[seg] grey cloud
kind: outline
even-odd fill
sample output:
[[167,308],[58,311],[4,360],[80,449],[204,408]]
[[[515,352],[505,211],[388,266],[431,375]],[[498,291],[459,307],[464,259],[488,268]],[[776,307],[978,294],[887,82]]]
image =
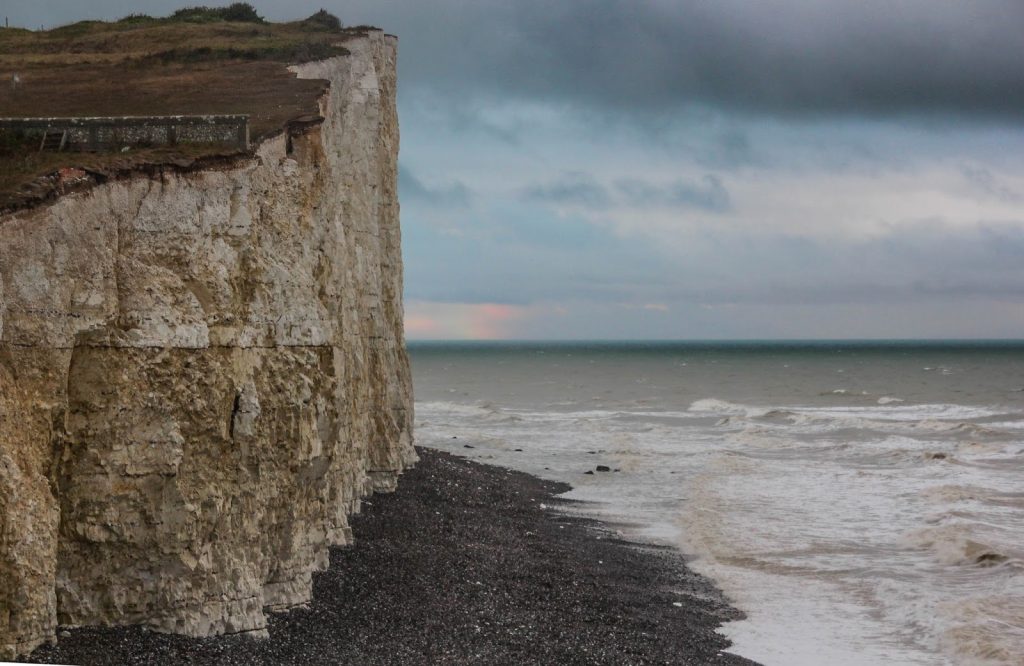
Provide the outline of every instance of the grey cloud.
[[1008,203],[1018,203],[1024,200],[1020,193],[1008,187],[990,171],[984,167],[972,165],[964,165],[961,170],[965,178],[980,191],[986,195]]
[[549,183],[529,186],[521,192],[526,199],[546,203],[580,205],[587,207],[600,207],[609,204],[609,195],[605,187],[599,183],[591,176],[584,173],[575,172],[564,175],[561,179]]
[[[897,228],[887,235],[866,240],[839,239],[825,240],[791,236],[766,229],[759,232],[722,225],[707,226],[670,249],[652,238],[619,235],[593,224],[578,224],[579,229],[566,229],[567,242],[535,244],[508,234],[493,233],[473,238],[444,236],[424,225],[406,226],[410,298],[464,302],[518,302],[523,303],[585,301],[609,305],[617,303],[664,303],[673,307],[687,305],[786,305],[809,306],[956,303],[985,300],[1024,304],[1024,222],[1003,221],[971,229],[954,228],[940,220],[923,220],[918,224]],[[536,226],[556,230],[572,221],[554,217],[540,218]]]
[[618,181],[615,185],[630,205],[641,207],[650,206],[661,206],[695,208],[713,212],[727,212],[731,207],[731,197],[719,178],[714,175],[706,175],[698,182],[676,181],[667,186],[658,186],[644,181],[632,179]]
[[452,100],[440,100],[444,106],[443,112],[444,120],[452,129],[461,133],[474,132],[494,140],[513,146],[519,146],[524,128],[520,125],[503,125],[492,121],[480,114],[477,109],[465,103],[452,103]]
[[428,186],[403,165],[399,165],[399,189],[401,197],[414,200],[435,206],[462,206],[467,205],[471,197],[469,189],[460,182],[456,181],[448,185],[437,187]]
[[667,185],[659,184],[639,179],[623,179],[616,181],[611,191],[587,173],[573,172],[549,183],[532,185],[522,190],[521,194],[526,199],[543,203],[580,206],[585,208],[598,209],[614,205],[640,208],[659,207],[682,208],[694,208],[712,212],[727,212],[731,207],[731,197],[718,176],[709,174],[694,182],[679,179]]
[[694,253],[716,256],[716,263],[729,267],[732,274],[717,280],[705,278],[700,281],[704,289],[674,288],[666,285],[667,298],[718,303],[837,304],[906,303],[980,298],[1024,301],[1024,224],[1010,221],[982,225],[975,229],[957,229],[933,219],[902,227],[885,236],[859,242],[829,243],[767,232],[754,236],[745,248],[727,233],[704,238],[705,244]]
[[428,5],[410,2],[385,5],[364,0],[352,4],[349,11],[380,22],[402,35],[405,52],[418,54],[401,65],[407,82],[461,94],[487,93],[518,98],[554,100],[616,110],[667,111],[687,104],[708,105],[743,112],[798,116],[834,114],[880,116],[898,114],[959,115],[1019,120],[1024,98],[1024,4],[1016,0],[923,0],[836,2],[810,2],[806,0],[679,2],[644,0],[583,0],[555,3],[544,0],[483,0],[468,5],[460,0],[439,0]]
[[717,169],[735,169],[739,167],[753,165],[758,161],[749,137],[745,132],[734,129],[722,132],[710,138],[709,146],[694,155],[696,161],[705,166]]

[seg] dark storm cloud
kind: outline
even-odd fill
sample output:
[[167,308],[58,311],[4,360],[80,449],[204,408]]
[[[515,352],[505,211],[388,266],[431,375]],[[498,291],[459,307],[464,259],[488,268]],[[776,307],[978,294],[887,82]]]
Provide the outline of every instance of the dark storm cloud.
[[[862,0],[851,1],[797,0],[560,0],[432,0],[354,0],[328,8],[349,24],[373,23],[401,36],[403,91],[420,86],[461,97],[483,95],[568,102],[602,109],[664,111],[688,104],[709,105],[735,111],[783,115],[858,114],[874,116],[910,113],[967,115],[1018,120],[1024,118],[1024,3],[1019,0]],[[29,3],[6,10],[15,25],[53,25],[88,17],[114,18],[134,10],[163,15],[186,3],[164,0],[95,0],[89,3],[55,2]],[[268,0],[252,0],[261,13],[274,20],[299,18],[319,9],[323,0],[296,0],[286,5]]]
[[1024,102],[1024,3],[1019,0],[927,0],[824,2],[819,0],[682,2],[622,0],[578,0],[568,3],[533,0],[465,2],[445,0],[417,13],[418,25],[402,30],[407,17],[393,16],[406,48],[428,55],[403,64],[406,79],[452,90],[564,101],[620,110],[665,110],[692,102],[736,111],[785,115],[845,114],[886,115],[909,113],[973,115],[1021,119]]

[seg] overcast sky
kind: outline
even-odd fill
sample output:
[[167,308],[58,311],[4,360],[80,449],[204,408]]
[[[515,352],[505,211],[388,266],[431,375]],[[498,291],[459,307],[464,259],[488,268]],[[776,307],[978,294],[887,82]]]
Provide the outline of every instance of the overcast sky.
[[[400,37],[401,194],[405,260],[407,330],[410,338],[659,338],[1024,337],[1024,3],[1019,0],[704,0],[359,0],[344,2],[252,2],[270,20],[299,19],[323,6],[349,24],[372,23]],[[84,18],[115,18],[134,11],[164,15],[183,4],[159,0],[39,0],[4,4],[12,25],[51,26]]]

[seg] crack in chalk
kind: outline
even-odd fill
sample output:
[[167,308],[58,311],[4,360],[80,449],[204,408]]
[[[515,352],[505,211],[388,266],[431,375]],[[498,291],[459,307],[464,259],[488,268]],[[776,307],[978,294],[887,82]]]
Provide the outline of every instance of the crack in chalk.
[[233,402],[233,404],[229,420],[228,427],[229,439],[234,440],[235,419],[240,409],[240,402],[241,394],[236,392]]

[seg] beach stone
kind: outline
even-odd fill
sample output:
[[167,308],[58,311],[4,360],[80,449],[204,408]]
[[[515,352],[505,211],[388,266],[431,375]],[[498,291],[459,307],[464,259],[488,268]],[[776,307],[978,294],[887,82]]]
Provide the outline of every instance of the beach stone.
[[611,468],[607,466],[603,465],[597,465],[596,468],[595,468],[597,472],[610,472]]
[[58,626],[138,624],[157,630],[199,636],[227,633],[266,634],[266,612],[309,602],[312,573],[328,566],[328,547],[352,541],[348,518],[368,492],[394,490],[399,473],[417,459],[412,446],[412,388],[402,326],[402,267],[397,189],[396,39],[373,29],[345,43],[351,54],[292,67],[297,76],[331,81],[319,104],[323,122],[293,136],[273,136],[227,165],[185,173],[173,168],[96,185],[42,206],[0,215],[0,659],[14,657],[54,638]]

